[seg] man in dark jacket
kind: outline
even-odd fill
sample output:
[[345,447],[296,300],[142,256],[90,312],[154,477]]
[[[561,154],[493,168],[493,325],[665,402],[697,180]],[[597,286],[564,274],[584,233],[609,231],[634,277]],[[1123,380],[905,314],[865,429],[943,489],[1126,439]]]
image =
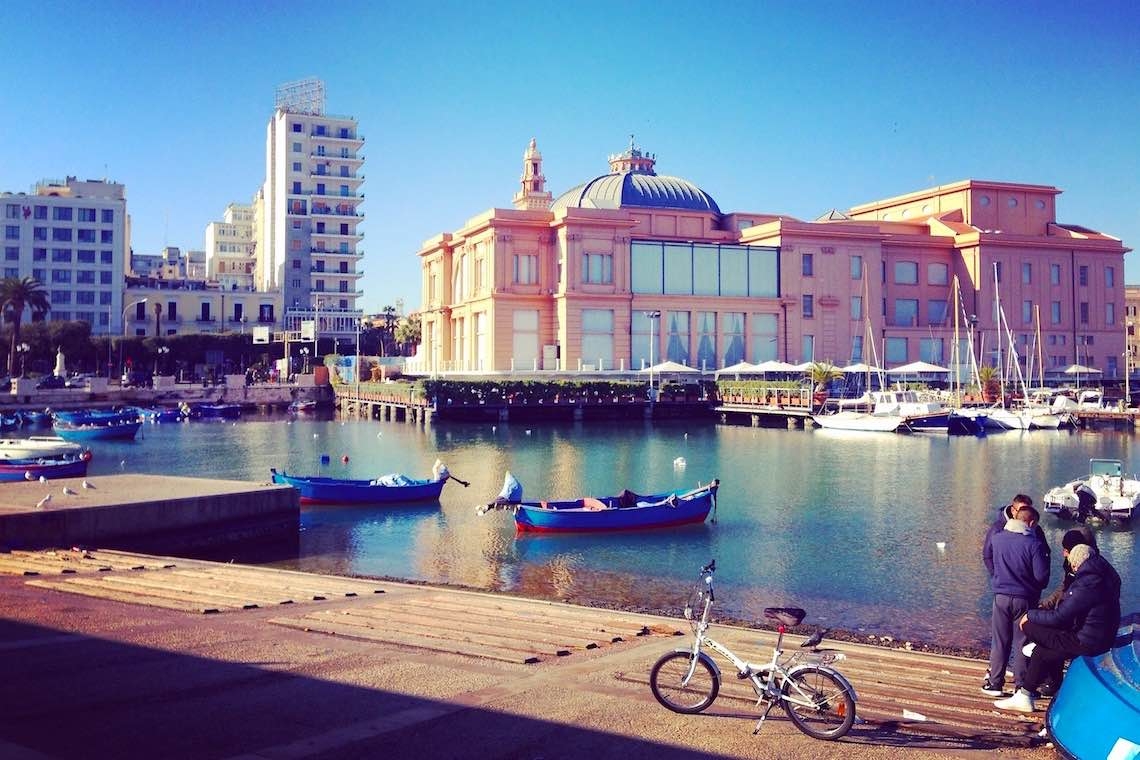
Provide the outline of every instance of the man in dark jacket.
[[1011,697],[994,703],[997,708],[1025,712],[1034,712],[1033,692],[1047,675],[1072,657],[1102,654],[1112,647],[1120,621],[1120,577],[1107,561],[1086,544],[1078,544],[1069,551],[1068,560],[1075,573],[1060,603],[1053,610],[1037,609],[1029,611],[1019,619],[1019,626],[1030,641],[1035,644],[1022,685]]
[[[1017,511],[1023,507],[1034,507],[1032,498],[1024,494],[1017,494],[1009,505],[1001,508],[997,516],[988,529],[984,540],[982,556],[988,573],[992,577],[994,570],[992,555],[992,540],[994,536],[1002,531],[1009,520],[1015,518]],[[1033,530],[1043,543],[1047,540],[1041,527],[1037,525]]]
[[999,697],[1003,692],[1007,662],[1013,652],[1012,667],[1015,687],[1021,687],[1025,673],[1026,658],[1022,651],[1026,636],[1016,622],[1023,615],[1038,604],[1041,593],[1048,584],[1050,573],[1050,553],[1047,544],[1036,531],[1040,514],[1032,506],[1022,506],[1017,510],[1015,518],[1008,520],[1002,530],[994,534],[989,542],[990,555],[986,566],[992,567],[991,582],[994,595],[991,620],[991,649],[988,674],[982,687],[983,694]]

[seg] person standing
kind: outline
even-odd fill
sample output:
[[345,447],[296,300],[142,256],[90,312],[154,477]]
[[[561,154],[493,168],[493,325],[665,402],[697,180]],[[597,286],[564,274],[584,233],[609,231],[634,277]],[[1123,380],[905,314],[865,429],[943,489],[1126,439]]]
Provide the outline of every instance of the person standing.
[[1084,655],[1095,656],[1105,652],[1112,647],[1120,621],[1120,577],[1109,562],[1087,544],[1076,544],[1068,553],[1067,559],[1074,575],[1056,609],[1033,609],[1021,616],[1017,625],[1034,646],[1022,684],[1009,698],[993,702],[996,708],[1026,713],[1035,711],[1034,692],[1050,674],[1060,669],[1067,659]]
[[[1007,506],[1001,508],[996,518],[990,526],[985,537],[983,545],[983,561],[991,578],[994,570],[992,558],[992,538],[1003,530],[1008,521],[1015,518],[1018,510],[1023,507],[1033,507],[1033,501],[1030,496],[1023,494],[1017,494]],[[1034,531],[1043,542],[1046,540],[1042,529],[1039,525],[1034,527]]]
[[990,540],[987,567],[991,567],[991,584],[994,595],[991,620],[991,648],[988,673],[982,687],[982,693],[992,696],[1003,696],[1007,662],[1013,652],[1013,675],[1015,688],[1021,688],[1026,668],[1026,658],[1022,651],[1026,636],[1017,622],[1025,613],[1038,604],[1042,591],[1047,587],[1050,576],[1050,550],[1037,527],[1039,512],[1031,506],[1020,505],[1012,519],[1007,520],[1002,530],[994,534]]

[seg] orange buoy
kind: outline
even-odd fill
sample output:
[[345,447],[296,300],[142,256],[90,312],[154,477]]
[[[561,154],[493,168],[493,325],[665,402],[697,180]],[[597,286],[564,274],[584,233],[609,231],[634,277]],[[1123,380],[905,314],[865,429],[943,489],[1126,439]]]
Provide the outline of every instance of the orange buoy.
[[349,457],[347,454],[343,455],[341,459],[342,463],[347,464],[350,460],[349,461]]
[[90,462],[93,456],[92,452],[89,449],[82,452],[81,457],[82,461]]

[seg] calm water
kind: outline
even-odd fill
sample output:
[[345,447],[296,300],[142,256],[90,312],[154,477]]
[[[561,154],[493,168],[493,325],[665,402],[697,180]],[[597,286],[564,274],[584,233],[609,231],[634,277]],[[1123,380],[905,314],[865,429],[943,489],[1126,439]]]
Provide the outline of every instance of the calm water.
[[[296,421],[257,417],[240,422],[145,426],[137,442],[99,444],[90,474],[130,471],[265,480],[272,465],[305,474],[315,474],[322,453],[331,457],[324,474],[369,478],[393,471],[426,478],[436,456],[471,487],[447,484],[440,505],[397,508],[311,507],[303,510],[298,552],[273,564],[320,572],[396,576],[575,601],[609,602],[640,609],[680,606],[699,566],[715,556],[718,564],[718,607],[725,615],[757,620],[764,606],[795,603],[809,610],[807,622],[952,645],[981,645],[988,641],[989,589],[980,555],[983,534],[997,507],[1019,491],[1039,499],[1048,488],[1086,471],[1089,457],[1121,458],[1128,473],[1138,471],[1134,436],[1117,432],[1006,432],[985,439],[776,430],[704,425],[439,425],[432,427],[365,421]],[[516,537],[509,513],[476,514],[475,506],[495,497],[508,467],[524,484],[527,498],[561,498],[692,486],[719,476],[721,483],[717,523],[676,530],[624,534]],[[1097,529],[1101,548],[1124,578],[1124,610],[1140,610],[1140,559],[1132,530]],[[1042,520],[1051,544],[1057,548],[1066,526],[1047,516]],[[1060,552],[1055,550],[1054,582],[1059,581]]]

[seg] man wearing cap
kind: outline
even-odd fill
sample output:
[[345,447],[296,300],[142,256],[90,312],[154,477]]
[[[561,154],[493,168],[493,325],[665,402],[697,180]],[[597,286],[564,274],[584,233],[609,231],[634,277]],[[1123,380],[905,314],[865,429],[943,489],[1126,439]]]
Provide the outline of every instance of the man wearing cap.
[[1027,638],[1035,645],[1020,688],[1009,698],[993,702],[1000,709],[1027,712],[1035,711],[1033,694],[1047,675],[1061,666],[1067,659],[1084,655],[1093,656],[1106,652],[1113,645],[1120,620],[1120,577],[1108,562],[1087,544],[1076,544],[1068,552],[1067,561],[1075,574],[1057,608],[1051,610],[1039,609],[1030,610],[1017,621]]
[[1027,661],[1022,651],[1026,637],[1017,624],[1019,618],[1038,604],[1042,592],[1048,584],[1050,575],[1050,554],[1048,546],[1037,531],[1039,514],[1033,506],[1020,506],[1013,517],[990,539],[987,566],[991,568],[991,584],[994,595],[991,617],[991,648],[988,672],[982,687],[982,693],[992,696],[1003,695],[1006,666],[1012,652],[1012,665],[1015,687],[1021,687]]

